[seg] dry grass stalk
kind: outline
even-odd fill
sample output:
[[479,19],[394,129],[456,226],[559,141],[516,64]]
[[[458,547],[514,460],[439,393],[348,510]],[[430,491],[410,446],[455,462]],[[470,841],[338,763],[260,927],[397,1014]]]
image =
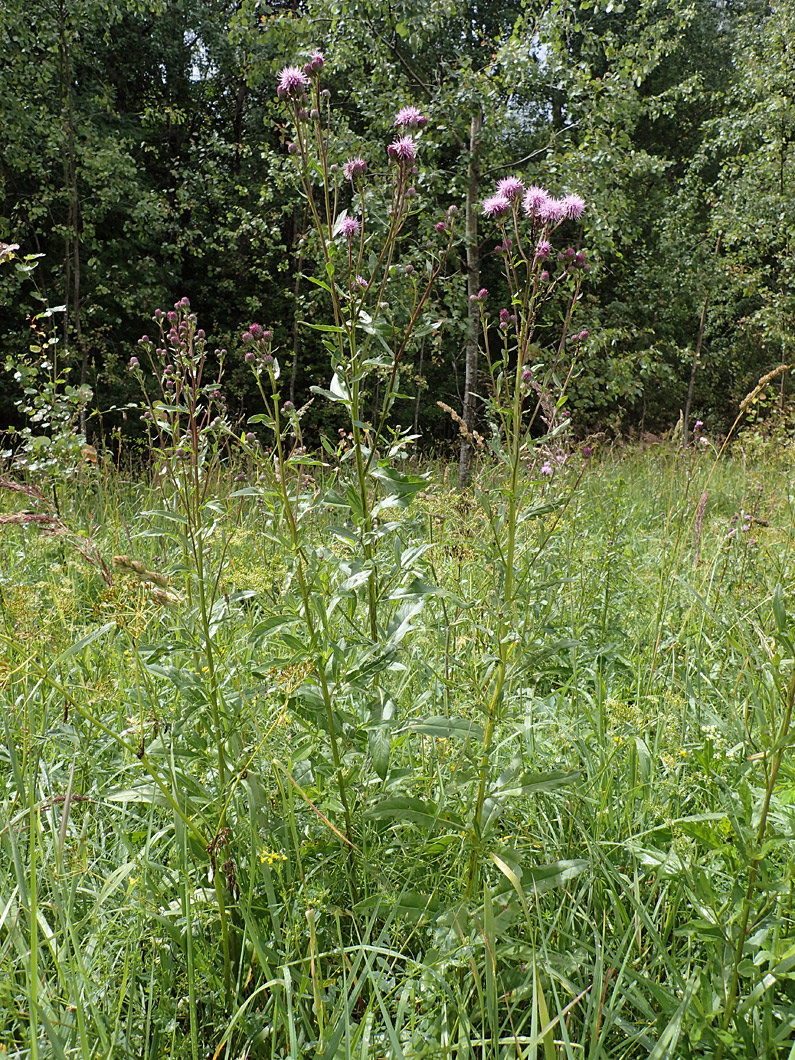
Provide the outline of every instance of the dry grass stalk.
[[450,415],[458,426],[460,435],[480,448],[484,446],[484,441],[481,435],[474,429],[470,430],[462,418],[452,407],[441,401],[437,401],[437,406]]
[[789,370],[790,365],[782,364],[760,378],[754,389],[746,395],[740,404],[739,409],[740,413],[744,412],[750,405],[762,392],[771,381],[783,373]]

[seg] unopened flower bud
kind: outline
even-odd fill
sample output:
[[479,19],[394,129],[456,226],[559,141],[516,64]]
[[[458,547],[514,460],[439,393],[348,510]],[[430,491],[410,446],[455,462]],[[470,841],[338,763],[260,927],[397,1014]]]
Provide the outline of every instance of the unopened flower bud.
[[252,350],[248,350],[244,356],[244,360],[248,363],[254,362],[256,355]]
[[446,226],[445,222],[441,221],[436,223],[435,228],[436,231],[441,233],[446,231],[447,226]]
[[129,361],[129,369],[134,370],[140,367],[140,363],[137,357],[132,356]]

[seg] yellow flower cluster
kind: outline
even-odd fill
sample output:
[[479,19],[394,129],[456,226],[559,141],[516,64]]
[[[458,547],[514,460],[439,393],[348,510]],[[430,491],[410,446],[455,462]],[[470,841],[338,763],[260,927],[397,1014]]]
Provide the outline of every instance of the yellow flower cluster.
[[259,859],[262,864],[266,863],[270,866],[287,861],[287,857],[283,852],[269,851],[262,851],[259,855]]

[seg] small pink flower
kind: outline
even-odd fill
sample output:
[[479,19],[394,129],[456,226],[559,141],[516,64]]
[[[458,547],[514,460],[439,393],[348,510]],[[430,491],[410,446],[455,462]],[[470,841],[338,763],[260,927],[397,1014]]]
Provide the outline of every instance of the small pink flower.
[[312,55],[310,61],[304,65],[304,73],[308,75],[319,71],[323,68],[325,61],[323,53],[316,50]]
[[497,194],[502,196],[508,200],[512,201],[524,191],[524,186],[521,179],[514,176],[501,179],[497,184]]
[[497,194],[484,200],[482,207],[484,216],[495,219],[500,219],[510,212],[511,208],[511,204],[508,198],[501,194]]
[[398,128],[424,128],[428,122],[428,118],[422,114],[418,107],[412,105],[401,108],[398,112],[394,121],[394,126]]
[[554,472],[553,468],[549,461],[546,461],[542,466],[540,470],[540,474],[547,476],[551,476]]
[[535,253],[535,260],[539,261],[543,261],[549,258],[552,248],[551,243],[547,240],[542,239],[538,242]]
[[584,199],[580,196],[576,194],[568,194],[561,201],[563,215],[567,218],[573,220],[578,220],[583,214],[586,204]]
[[339,234],[350,240],[359,234],[361,227],[359,220],[355,218],[346,216],[341,222],[339,226]]
[[416,156],[416,146],[412,137],[408,135],[404,135],[388,146],[387,151],[390,158],[404,164],[408,165],[413,164]]
[[353,180],[365,174],[367,170],[367,163],[365,159],[358,156],[346,162],[343,166],[343,173],[345,178],[349,180]]
[[531,216],[535,216],[539,214],[541,209],[550,197],[547,191],[543,188],[537,185],[533,185],[525,191],[522,204],[524,211]]
[[293,95],[300,95],[304,89],[308,87],[310,83],[308,76],[297,66],[287,66],[282,69],[278,75],[277,94],[280,98]]
[[540,207],[538,211],[538,215],[541,220],[546,223],[553,224],[558,222],[563,219],[564,215],[562,201],[555,198],[548,197],[546,201]]

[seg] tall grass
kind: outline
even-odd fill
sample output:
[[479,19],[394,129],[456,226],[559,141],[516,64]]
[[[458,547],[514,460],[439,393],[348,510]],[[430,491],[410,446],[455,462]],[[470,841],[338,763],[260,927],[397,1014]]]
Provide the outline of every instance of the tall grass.
[[[315,469],[301,513],[301,540],[290,539],[276,482],[240,486],[222,453],[203,467],[193,537],[163,504],[163,481],[126,482],[99,461],[65,497],[57,535],[21,518],[2,527],[2,803],[0,821],[0,1044],[14,1057],[567,1057],[788,1057],[795,1030],[793,895],[793,505],[790,443],[765,444],[749,435],[727,456],[667,448],[585,459],[574,454],[549,483],[526,481],[517,515],[509,646],[495,653],[501,572],[488,532],[495,485],[485,460],[477,492],[453,495],[436,467],[411,506],[389,509],[390,531],[372,542],[379,573],[378,643],[369,636],[370,596],[358,562],[355,527],[340,520],[335,469]],[[505,666],[484,779],[484,739],[496,668]],[[122,556],[111,576],[74,542],[90,530],[97,556]],[[6,512],[21,516],[32,498],[6,491]]]

